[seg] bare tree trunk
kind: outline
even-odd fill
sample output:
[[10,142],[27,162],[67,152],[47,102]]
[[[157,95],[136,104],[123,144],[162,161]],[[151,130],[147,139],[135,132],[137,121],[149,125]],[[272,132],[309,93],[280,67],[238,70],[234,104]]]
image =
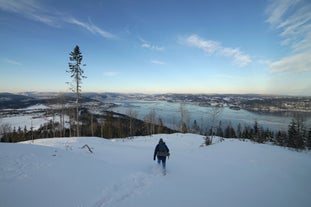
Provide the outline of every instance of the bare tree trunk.
[[150,113],[150,117],[151,129],[151,134],[155,134],[155,130],[156,118],[156,112],[153,108]]
[[103,133],[104,125],[104,121],[102,117],[101,122],[101,137],[103,138],[104,137]]
[[76,135],[78,138],[80,134],[79,133],[79,109],[78,98],[77,96],[76,107]]
[[216,128],[215,125],[216,120],[220,117],[223,111],[223,109],[224,108],[220,107],[216,106],[218,107],[212,107],[211,111],[209,113],[211,117],[211,134],[214,138],[214,128]]
[[200,119],[200,134],[203,135],[203,131],[204,125],[203,127],[204,121],[203,116],[201,116]]
[[131,138],[134,134],[133,132],[135,131],[135,127],[133,123],[133,120],[137,118],[137,112],[135,110],[129,109],[126,111],[126,114],[129,118],[129,128],[130,132],[129,134]]
[[177,119],[175,115],[174,114],[171,118],[171,126],[175,131],[175,129],[178,130],[178,126],[179,127],[177,123]]
[[77,125],[76,123],[77,137],[79,137],[80,136],[79,131],[79,78],[78,73],[79,75],[78,68],[79,70],[79,65],[76,65],[77,68],[75,69],[77,70],[75,80],[76,78],[76,117]]
[[156,120],[155,116],[156,118],[156,113],[154,109],[153,109],[144,117],[144,121],[146,122],[147,133],[150,134],[150,135],[155,133],[155,128]]
[[92,107],[92,109],[90,113],[91,113],[91,132],[93,138],[94,135],[94,124],[93,120],[94,116],[92,112],[93,112],[94,105],[92,105],[91,109]]
[[55,112],[53,108],[52,111],[52,115],[53,113],[52,118],[52,128],[53,136],[54,138],[56,134],[55,125]]
[[[182,133],[186,133],[188,131],[187,128],[189,127],[190,123],[190,115],[188,111],[185,106],[185,103],[181,103],[180,106],[180,114],[181,118],[180,123],[180,130]],[[188,127],[187,125],[188,123]]]

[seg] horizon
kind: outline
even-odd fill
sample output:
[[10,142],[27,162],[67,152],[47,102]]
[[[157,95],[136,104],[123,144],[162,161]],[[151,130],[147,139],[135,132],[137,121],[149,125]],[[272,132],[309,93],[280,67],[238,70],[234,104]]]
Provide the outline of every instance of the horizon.
[[1,49],[0,54],[0,90],[15,93],[23,91],[70,91],[66,83],[72,80],[67,72],[70,52],[78,45],[83,55],[82,65],[87,64],[83,69],[87,78],[83,80],[82,91],[125,93],[162,94],[169,93],[192,94],[274,94],[292,96],[311,96],[311,2],[306,0],[292,1],[288,0],[260,1],[251,1],[239,0],[234,2],[223,0],[164,1],[140,0],[127,1],[117,0],[113,1],[97,0],[90,2],[76,1],[74,5],[70,2],[48,0],[43,2],[38,0],[0,0]]
[[[135,92],[111,92],[105,91],[101,92],[89,91],[83,92],[82,90],[81,94],[95,93],[96,94],[114,94],[129,95],[127,94],[136,95],[134,94],[141,95],[213,95],[228,95],[228,96],[232,95],[251,96],[275,96],[294,97],[311,97],[311,95],[299,95],[279,94],[270,94],[250,93],[187,93],[179,92],[181,93],[175,92],[153,93]],[[71,91],[22,91],[16,92],[0,91],[0,94],[4,93],[15,94],[22,95],[20,94],[27,93],[33,93],[52,94],[71,94],[75,95],[75,93]]]

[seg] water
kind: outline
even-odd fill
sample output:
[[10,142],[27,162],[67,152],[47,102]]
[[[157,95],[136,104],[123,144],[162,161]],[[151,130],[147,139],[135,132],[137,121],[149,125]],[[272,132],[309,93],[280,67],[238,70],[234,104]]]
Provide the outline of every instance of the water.
[[[235,129],[239,123],[243,126],[247,125],[252,127],[256,120],[260,127],[261,125],[264,129],[268,128],[271,130],[276,131],[280,130],[287,131],[290,123],[293,117],[293,113],[256,113],[247,111],[242,109],[240,110],[233,110],[224,106],[220,115],[214,119],[214,126],[218,126],[219,121],[223,122],[221,127],[225,128],[230,123]],[[120,106],[112,108],[112,111],[117,112],[125,115],[129,109],[136,111],[137,115],[137,118],[143,120],[145,116],[153,110],[156,112],[156,116],[162,119],[164,125],[178,130],[178,128],[181,118],[180,107],[180,103],[174,103],[163,101],[120,101],[116,102]],[[195,119],[199,127],[204,129],[212,127],[212,116],[213,112],[212,107],[204,107],[189,103],[183,105],[188,114],[184,120],[189,128],[189,126],[191,127]],[[303,113],[305,124],[308,130],[311,126],[311,114]]]

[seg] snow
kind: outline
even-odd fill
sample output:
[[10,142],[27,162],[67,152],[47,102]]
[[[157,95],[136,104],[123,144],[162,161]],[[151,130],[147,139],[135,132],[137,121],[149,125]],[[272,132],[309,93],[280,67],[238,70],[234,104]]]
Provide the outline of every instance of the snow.
[[12,131],[14,127],[16,130],[20,127],[23,131],[25,126],[29,131],[33,126],[33,129],[39,129],[42,123],[48,122],[48,120],[47,118],[39,117],[34,118],[33,115],[22,115],[18,116],[10,117],[5,117],[1,119],[1,123],[4,124],[8,124],[12,127]]
[[24,109],[20,109],[23,110],[40,110],[47,109],[51,108],[43,104],[35,104],[37,105],[30,106]]
[[[15,130],[18,130],[19,126],[22,130],[24,130],[25,126],[27,130],[31,130],[31,128],[35,130],[39,129],[43,124],[47,123],[52,120],[53,120],[53,116],[52,115],[48,116],[43,112],[42,111],[42,110],[51,109],[59,109],[64,106],[62,106],[58,104],[56,104],[48,106],[43,104],[37,104],[24,108],[15,110],[11,109],[5,109],[1,111],[0,112],[0,125],[3,124],[8,124],[11,128],[11,132],[15,127]],[[59,114],[55,114],[54,119],[57,122],[61,122],[61,118]],[[65,115],[64,117],[64,121],[68,123],[69,119],[69,116]],[[69,128],[69,124],[65,124],[65,128]]]
[[[31,142],[12,144],[0,143],[0,206],[13,207],[21,206],[96,207],[178,206],[183,207],[195,206],[244,207],[295,206],[306,207],[311,205],[311,152],[298,152],[283,148],[266,144],[257,144],[249,141],[245,142],[234,139],[226,139],[222,142],[214,138],[214,144],[202,148],[203,136],[191,134],[163,134],[130,139],[117,139],[109,140],[91,137],[42,139]],[[162,137],[170,149],[171,156],[167,161],[167,175],[163,175],[161,169],[153,159],[153,149]],[[86,143],[94,153],[89,152],[87,148],[82,148]]]

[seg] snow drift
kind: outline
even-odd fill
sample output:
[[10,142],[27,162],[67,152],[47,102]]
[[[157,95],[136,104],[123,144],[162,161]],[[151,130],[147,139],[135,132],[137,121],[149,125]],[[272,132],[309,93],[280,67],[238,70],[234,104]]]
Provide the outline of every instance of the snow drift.
[[[15,144],[0,143],[0,206],[13,207],[22,206],[95,207],[166,206],[195,207],[232,206],[242,207],[283,206],[295,206],[306,207],[311,205],[311,152],[298,152],[275,146],[245,142],[234,139],[230,139],[205,147],[199,147],[203,142],[203,136],[188,134],[177,134],[163,135],[165,134],[127,139],[108,140],[97,138],[82,137],[78,138],[59,138],[35,140],[34,143],[30,142]],[[171,155],[167,163],[167,175],[163,176],[156,162],[153,161],[153,151],[155,146],[160,138],[164,139],[170,149]],[[92,154],[87,148],[81,148],[87,144],[93,152]]]

